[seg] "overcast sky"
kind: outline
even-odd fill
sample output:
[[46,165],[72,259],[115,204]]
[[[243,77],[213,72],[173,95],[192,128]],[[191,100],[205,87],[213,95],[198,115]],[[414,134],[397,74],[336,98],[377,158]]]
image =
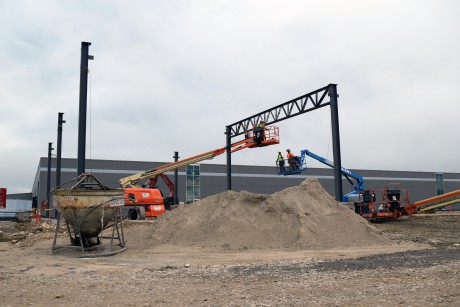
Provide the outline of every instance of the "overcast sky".
[[[225,146],[225,126],[332,83],[338,84],[342,166],[354,169],[460,172],[460,138],[458,133],[460,109],[459,87],[460,79],[460,1],[425,1],[357,1],[218,1],[120,1],[0,0],[0,19],[2,23],[0,34],[0,185],[12,193],[30,192],[40,159],[47,156],[48,141],[57,146],[57,112],[64,112],[64,123],[62,157],[77,158],[78,117],[81,41],[91,42],[90,53],[96,59],[89,62],[88,129],[86,158],[116,160],[153,161],[171,161],[175,150],[184,158]],[[282,144],[265,148],[240,151],[232,156],[233,164],[274,166],[277,151],[308,149],[329,159],[333,158],[329,108],[323,108],[279,123]],[[225,154],[210,162],[225,165]],[[309,161],[311,167],[321,167],[314,161]]]

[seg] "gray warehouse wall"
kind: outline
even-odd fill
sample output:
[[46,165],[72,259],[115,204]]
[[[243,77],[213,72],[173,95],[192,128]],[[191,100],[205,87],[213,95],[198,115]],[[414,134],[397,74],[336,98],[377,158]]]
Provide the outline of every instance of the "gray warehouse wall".
[[[255,193],[270,194],[298,184],[307,178],[317,178],[321,184],[334,197],[334,183],[333,170],[329,168],[310,168],[298,175],[288,176],[278,176],[274,167],[262,166],[248,166],[232,165],[232,190],[237,191],[243,190]],[[410,192],[410,200],[414,202],[436,195],[436,189],[435,172],[384,171],[380,170],[352,170],[364,177],[365,184],[367,189],[380,189],[389,183],[400,183],[402,188],[407,188]],[[86,171],[94,174],[97,179],[110,188],[119,188],[118,179],[165,164],[170,162],[125,161],[103,160],[86,160]],[[200,164],[201,174],[200,180],[201,188],[201,198],[223,192],[227,189],[226,165],[208,164]],[[32,190],[32,196],[37,196],[39,203],[46,198],[47,168],[47,158],[41,158]],[[77,159],[70,159],[64,158],[61,162],[61,183],[71,180],[77,176]],[[444,187],[446,192],[460,189],[460,173],[444,173]],[[180,202],[185,200],[185,168],[179,168],[179,176],[178,197]],[[51,165],[51,189],[55,187],[55,177],[56,159],[53,157]],[[169,196],[168,188],[159,178],[158,186],[165,196]],[[347,180],[343,178],[343,190],[345,194],[354,188]],[[166,173],[173,182],[174,171]]]

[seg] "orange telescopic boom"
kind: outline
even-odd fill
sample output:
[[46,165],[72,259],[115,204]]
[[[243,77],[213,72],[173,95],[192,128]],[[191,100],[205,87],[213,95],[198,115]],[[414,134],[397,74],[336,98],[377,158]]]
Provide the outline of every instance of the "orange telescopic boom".
[[404,208],[407,214],[422,213],[432,212],[435,209],[446,206],[455,204],[460,202],[460,190],[456,190],[451,192],[428,198],[414,203]]
[[[163,165],[146,171],[123,178],[119,180],[121,186],[125,191],[125,206],[132,206],[128,213],[129,219],[140,219],[156,217],[164,213],[169,206],[168,197],[164,197],[160,190],[153,188],[159,175],[161,176],[168,186],[173,197],[174,193],[174,187],[167,177],[165,173],[188,165],[211,159],[226,152],[227,147],[223,147],[181,160]],[[231,153],[247,148],[254,148],[272,145],[279,144],[279,132],[278,127],[272,126],[267,126],[263,128],[263,133],[255,135],[253,131],[246,131],[244,139],[230,145]],[[139,181],[144,179],[150,179],[149,188],[138,185]]]
[[[138,182],[141,180],[151,178],[172,170],[202,161],[211,159],[224,153],[227,149],[227,147],[223,147],[181,160],[167,164],[136,174],[123,178],[119,180],[121,187],[125,188],[132,187],[136,187]],[[279,131],[278,127],[272,126],[266,126],[264,132],[264,139],[258,143],[254,139],[253,131],[247,131],[245,135],[245,139],[231,144],[231,153],[247,148],[254,148],[267,146],[277,144],[279,144]]]

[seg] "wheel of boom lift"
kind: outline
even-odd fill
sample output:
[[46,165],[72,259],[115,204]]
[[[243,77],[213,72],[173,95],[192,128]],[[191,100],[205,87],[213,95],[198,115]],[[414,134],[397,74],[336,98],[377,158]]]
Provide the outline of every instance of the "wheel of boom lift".
[[145,211],[145,207],[137,207],[135,208],[131,208],[128,213],[128,219],[131,220],[145,220],[146,215]]
[[134,208],[130,208],[127,215],[128,220],[136,220],[137,218],[137,210]]
[[145,207],[138,207],[137,212],[137,219],[140,220],[145,220],[146,216],[146,211]]

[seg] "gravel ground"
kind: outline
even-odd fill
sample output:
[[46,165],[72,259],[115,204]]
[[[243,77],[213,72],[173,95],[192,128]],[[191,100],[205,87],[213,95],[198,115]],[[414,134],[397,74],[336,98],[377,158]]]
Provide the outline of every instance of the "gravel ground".
[[[53,232],[37,226],[24,226],[22,230],[13,225],[0,224],[6,242],[0,242],[0,279],[2,286],[0,297],[0,306],[21,306],[25,305],[50,306],[226,306],[450,306],[460,306],[460,215],[454,214],[406,217],[398,221],[375,224],[395,245],[379,248],[373,247],[369,249],[352,247],[340,250],[313,250],[286,253],[272,250],[235,253],[208,252],[193,250],[168,250],[140,249],[131,238],[145,225],[139,223],[126,225],[128,250],[112,257],[94,258],[78,258],[75,253],[49,254]],[[19,238],[17,243],[11,244],[12,237]]]

